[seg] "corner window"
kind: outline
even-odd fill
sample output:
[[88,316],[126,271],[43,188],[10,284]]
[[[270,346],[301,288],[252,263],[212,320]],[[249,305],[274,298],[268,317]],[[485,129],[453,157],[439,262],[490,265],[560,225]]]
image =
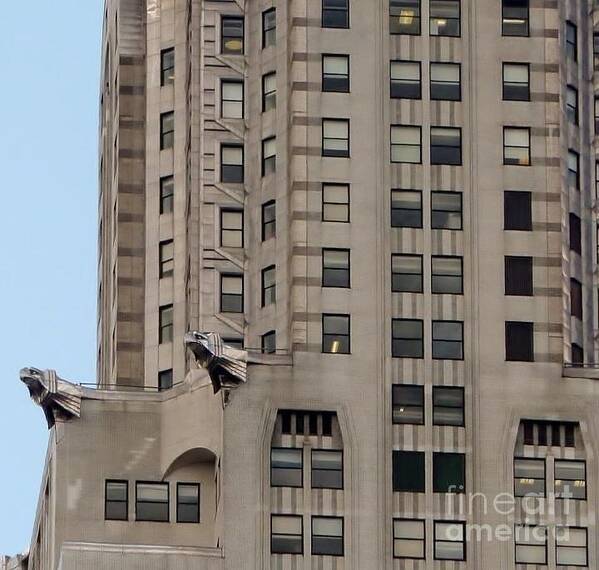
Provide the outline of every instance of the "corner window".
[[516,101],[530,101],[530,66],[526,63],[503,63],[503,100]]
[[243,108],[244,102],[244,91],[242,82],[226,80],[221,82],[221,118],[238,119],[242,119],[244,116]]
[[389,26],[391,34],[420,35],[421,31],[421,4],[420,0],[389,0],[390,19]]
[[578,90],[574,87],[569,84],[566,88],[566,114],[569,122],[575,125],[579,125],[578,100]]
[[136,521],[169,522],[169,483],[164,483],[136,482]]
[[349,0],[322,0],[322,28],[349,28]]
[[244,179],[244,156],[243,147],[239,145],[221,145],[221,182],[226,183],[243,183]]
[[430,63],[430,96],[431,100],[444,100],[457,101],[461,100],[461,65],[458,63]]
[[244,21],[243,17],[226,16],[221,19],[221,53],[231,55],[243,55],[244,51]]
[[390,66],[390,94],[391,98],[417,99],[421,99],[421,63],[416,61],[391,61]]
[[349,92],[350,88],[349,77],[349,55],[322,55],[322,92]]
[[555,480],[554,480],[555,494],[557,498],[561,498],[579,500],[586,500],[586,462],[578,460],[570,460],[556,459],[554,465]]
[[165,240],[159,243],[159,278],[172,277],[174,270],[174,244],[173,240]]
[[424,425],[424,386],[400,384],[394,384],[392,387],[392,424],[407,424]]
[[414,190],[391,190],[391,227],[401,227],[422,228],[422,192]]
[[311,458],[312,462],[311,473],[312,488],[335,489],[343,489],[343,452],[339,450],[329,450],[313,449],[311,453]]
[[560,566],[588,566],[588,531],[586,528],[574,527],[556,527],[555,531],[556,535],[556,563]]
[[227,313],[243,313],[243,275],[225,274],[221,274],[220,283],[221,281],[220,312]]
[[445,560],[464,561],[466,557],[465,522],[434,521],[434,560]]
[[460,0],[430,0],[430,24],[429,28],[431,36],[443,36],[460,37]]
[[465,493],[465,455],[460,453],[445,453],[435,452],[433,455],[433,491],[436,493]]
[[463,360],[463,323],[455,321],[432,321],[432,353],[433,359],[438,359]]
[[503,134],[503,165],[509,165],[530,166],[530,129],[519,127],[504,127]]
[[425,520],[400,519],[394,519],[393,524],[393,558],[416,559],[424,560],[426,556],[425,549]]
[[128,520],[128,482],[124,480],[105,480],[105,520],[113,520],[124,521]]
[[261,306],[264,307],[276,303],[276,269],[274,265],[272,265],[262,270],[262,291]]
[[567,174],[568,180],[568,185],[573,188],[580,190],[580,185],[579,164],[580,160],[579,155],[577,152],[570,149],[568,152],[567,162],[568,170]]
[[462,230],[462,192],[447,192],[433,191],[431,194],[431,229],[437,229]]
[[303,554],[303,521],[302,516],[294,515],[271,515],[271,554]]
[[163,150],[172,148],[174,144],[174,112],[168,112],[160,114],[160,149]]
[[262,175],[263,177],[275,172],[276,168],[276,137],[271,137],[262,141]]
[[171,85],[174,84],[175,60],[175,48],[169,48],[161,51],[161,86]]
[[534,361],[533,322],[511,321],[505,322],[505,335],[506,361],[513,361],[530,362]]
[[581,255],[581,219],[576,214],[570,213],[569,216],[569,242],[571,251],[573,251]]
[[264,75],[262,79],[262,111],[266,112],[272,109],[276,108],[276,73],[272,72]]
[[242,248],[244,245],[244,238],[243,231],[244,221],[243,210],[222,209],[220,212],[220,243],[221,247],[225,247]]
[[543,526],[515,525],[515,560],[516,564],[534,564],[547,565],[547,528]]
[[400,451],[394,450],[392,455],[393,479],[393,492],[412,492],[425,493],[425,456],[424,452],[414,451]]
[[421,164],[421,127],[415,126],[391,125],[391,163],[410,163]]
[[173,388],[173,369],[166,369],[168,370],[163,370],[158,373],[158,391],[164,391]]
[[437,386],[433,388],[433,425],[453,426],[462,427],[465,425],[464,416],[464,389],[460,387],[453,387]]
[[322,352],[333,354],[349,354],[351,350],[350,339],[350,316],[341,314],[322,314]]
[[174,212],[173,211],[174,201],[174,176],[167,176],[160,179],[160,215]]
[[274,200],[266,202],[262,206],[262,241],[265,241],[271,238],[276,236],[276,204]]
[[578,39],[577,26],[573,23],[567,20],[566,25],[566,53],[569,58],[576,62],[578,58]]
[[461,135],[461,128],[431,127],[430,135],[431,139],[430,159],[432,165],[462,165]]
[[517,497],[533,496],[538,497],[545,497],[545,459],[521,458],[514,458],[514,495]]
[[292,487],[301,488],[303,485],[303,450],[290,448],[271,448],[271,487]]
[[530,192],[518,191],[504,191],[504,230],[528,231],[532,231],[532,196]]
[[344,222],[346,223],[350,221],[350,209],[349,184],[341,184],[323,183],[322,188],[322,222]]
[[261,352],[264,354],[276,354],[276,331],[273,330],[266,333],[261,337]]
[[177,483],[177,523],[200,523],[200,485],[196,483]]
[[344,556],[344,526],[342,517],[312,516],[312,532],[311,549],[312,555]]
[[412,255],[394,254],[391,261],[392,269],[392,292],[406,292],[423,293],[423,267],[421,255]]
[[434,294],[463,294],[463,258],[455,256],[432,256],[431,263],[432,270],[431,283],[431,292]]
[[510,296],[529,296],[533,295],[533,261],[532,257],[526,256],[505,256],[504,260],[505,272],[505,295]]
[[349,146],[349,119],[322,119],[322,156],[335,157],[350,157]]
[[502,0],[502,36],[529,36],[529,0]]
[[159,344],[172,342],[173,338],[173,304],[161,306],[159,309]]
[[423,338],[423,321],[412,319],[392,319],[392,356],[402,358],[418,358],[420,359],[424,357]]
[[262,49],[272,46],[276,44],[276,8],[272,8],[267,10],[262,13]]
[[350,288],[350,250],[346,249],[328,249],[322,248],[322,287],[333,287]]

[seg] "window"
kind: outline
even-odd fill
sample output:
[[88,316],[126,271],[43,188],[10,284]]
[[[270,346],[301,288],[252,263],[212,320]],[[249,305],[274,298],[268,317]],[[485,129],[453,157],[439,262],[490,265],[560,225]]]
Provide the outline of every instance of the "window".
[[569,237],[570,249],[576,253],[581,254],[581,220],[576,214],[570,213],[569,216]]
[[276,171],[276,137],[271,137],[262,141],[262,176],[266,176]]
[[344,522],[342,517],[312,516],[312,528],[311,549],[312,555],[344,556]]
[[169,483],[136,482],[136,521],[169,522]]
[[453,560],[462,561],[466,559],[465,528],[465,523],[461,522],[438,521],[434,521],[434,560]]
[[556,564],[562,566],[588,566],[587,539],[587,528],[571,527],[556,527],[555,531],[556,539]]
[[425,520],[399,519],[394,519],[393,524],[393,557],[407,559],[425,559],[426,555],[425,550]]
[[337,157],[349,157],[349,120],[345,119],[322,119],[322,156]]
[[530,129],[518,127],[504,127],[504,133],[503,164],[508,165],[530,166]]
[[424,425],[424,387],[415,385],[395,384],[392,387],[392,420],[393,424],[409,424]]
[[244,154],[243,147],[238,145],[221,145],[221,182],[228,183],[243,183],[244,179]]
[[220,312],[243,313],[244,302],[243,301],[243,275],[221,274],[220,280],[221,284]]
[[270,331],[261,336],[261,352],[264,354],[276,354],[276,331]]
[[459,360],[463,359],[463,323],[455,321],[432,321],[432,351],[433,359],[446,359]]
[[272,72],[264,75],[262,79],[262,111],[266,112],[272,109],[276,108],[276,73]]
[[431,194],[431,229],[441,229],[462,230],[462,194],[457,192],[438,192],[433,191]]
[[506,361],[515,361],[530,362],[534,361],[533,322],[509,321],[505,322],[505,333]]
[[421,127],[417,126],[411,126],[391,125],[391,163],[421,163]]
[[594,31],[593,38],[593,55],[598,57],[599,53],[599,33],[595,32]]
[[533,261],[532,257],[524,256],[506,256],[504,260],[505,272],[505,295],[522,296],[529,296],[533,295]]
[[578,125],[579,121],[578,108],[578,90],[569,84],[566,88],[566,114],[569,122],[573,123],[574,125]]
[[530,101],[530,71],[529,64],[513,63],[503,63],[503,100],[522,101]]
[[173,176],[167,176],[160,179],[160,214],[165,214],[173,212],[174,200],[174,180]]
[[425,456],[424,452],[414,451],[400,451],[394,450],[392,458],[393,460],[393,492],[425,492]]
[[349,28],[349,0],[322,0],[322,28]]
[[433,425],[455,426],[462,427],[465,425],[464,416],[464,389],[460,387],[453,387],[437,386],[433,388]]
[[173,338],[173,305],[172,304],[168,305],[160,306],[159,313],[159,344],[170,342],[172,342]]
[[274,265],[272,265],[262,270],[262,296],[261,303],[263,307],[276,303],[276,269]]
[[158,390],[163,391],[172,388],[173,384],[173,369],[168,369],[164,370],[158,372]]
[[502,36],[529,36],[529,0],[503,0],[502,5]]
[[244,101],[244,90],[242,82],[226,80],[221,82],[221,118],[240,119],[244,117],[243,107]]
[[350,83],[349,82],[349,55],[322,55],[322,92],[349,92]]
[[336,354],[349,354],[351,350],[350,343],[350,316],[341,314],[322,314],[322,352]]
[[557,498],[563,498],[581,500],[586,500],[586,461],[555,459],[554,467],[555,477],[554,483],[555,485],[555,494]]
[[437,493],[465,493],[465,455],[460,453],[441,453],[435,452],[433,455],[433,491]]
[[276,44],[276,8],[272,8],[267,10],[262,13],[262,49],[272,46]]
[[420,0],[389,0],[390,18],[390,34],[420,35],[421,31],[421,11]]
[[171,85],[174,84],[175,60],[175,48],[169,48],[161,51],[161,86]]
[[303,487],[303,450],[290,448],[271,448],[271,487]]
[[573,342],[571,349],[571,363],[575,365],[580,365],[584,364],[584,352],[583,347]]
[[392,257],[392,292],[412,292],[419,293],[423,292],[423,280],[422,255],[406,255],[394,254]]
[[521,458],[514,458],[514,495],[517,497],[533,496],[540,497],[545,497],[545,459]]
[[276,236],[276,205],[275,200],[266,202],[262,206],[262,241],[265,241]]
[[392,190],[391,195],[391,227],[403,227],[422,228],[422,195],[421,191],[403,190]]
[[421,66],[420,62],[410,61],[391,61],[390,66],[390,94],[391,98],[417,99],[421,99]]
[[412,319],[392,319],[392,356],[403,358],[424,358],[423,337],[423,321]]
[[515,560],[516,564],[534,564],[547,565],[547,531],[546,527],[541,526],[515,525]]
[[322,287],[339,287],[346,288],[350,287],[350,250],[346,249],[328,249],[322,248]]
[[174,267],[174,244],[173,240],[165,240],[159,243],[159,278],[171,277],[173,275]]
[[431,36],[445,36],[460,37],[460,0],[430,0],[430,24],[429,28]]
[[463,294],[463,261],[462,257],[450,256],[432,256],[432,266],[431,289],[432,293],[441,294]]
[[595,135],[599,135],[599,97],[595,97],[594,102],[594,127]]
[[577,280],[571,277],[570,282],[570,303],[571,315],[578,318],[582,320],[583,314],[583,303],[582,284]]
[[461,128],[431,127],[431,152],[430,156],[431,164],[436,165],[461,165],[462,161],[461,140]]
[[461,98],[461,67],[459,63],[430,63],[430,98],[433,100],[448,100],[459,101]]
[[243,210],[221,209],[220,212],[220,245],[223,247],[229,247],[242,248],[244,245],[244,219]]
[[322,221],[327,222],[344,222],[346,223],[350,221],[350,211],[349,184],[339,184],[323,183],[322,188]]
[[271,554],[303,554],[303,530],[302,517],[297,515],[271,515]]
[[311,454],[312,464],[311,474],[312,488],[343,489],[343,452],[339,450],[325,450],[313,449]]
[[119,520],[124,521],[128,520],[128,482],[123,480],[105,480],[105,520]]
[[174,144],[174,112],[167,112],[160,115],[160,150],[168,149],[172,148]]
[[568,57],[570,57],[573,61],[577,61],[578,55],[578,43],[577,26],[568,20],[566,23],[566,52]]
[[200,485],[196,483],[177,483],[177,523],[200,523]]
[[568,152],[568,174],[567,172],[568,182],[569,186],[579,190],[580,188],[579,163],[579,154],[571,149]]
[[504,230],[528,231],[532,231],[532,196],[530,192],[518,191],[504,191]]
[[244,51],[244,17],[224,16],[221,21],[221,53],[233,55],[243,55]]

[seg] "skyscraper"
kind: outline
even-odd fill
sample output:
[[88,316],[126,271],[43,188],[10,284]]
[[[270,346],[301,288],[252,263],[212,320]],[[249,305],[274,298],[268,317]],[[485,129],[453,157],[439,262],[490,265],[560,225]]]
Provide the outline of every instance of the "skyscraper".
[[[23,567],[32,570],[139,568],[222,570],[477,569],[597,567],[597,532],[594,514],[599,480],[597,236],[595,139],[599,110],[595,92],[599,52],[599,5],[589,0],[246,0],[108,0],[104,28],[100,139],[98,386],[80,389],[81,412],[41,399],[53,429],[31,551]],[[52,388],[53,374],[25,376]],[[227,364],[197,354],[206,345]]]

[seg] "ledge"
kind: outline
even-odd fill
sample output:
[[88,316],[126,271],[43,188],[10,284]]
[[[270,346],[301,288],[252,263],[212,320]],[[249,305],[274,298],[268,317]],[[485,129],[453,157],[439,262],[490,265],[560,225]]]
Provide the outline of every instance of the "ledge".
[[599,368],[592,367],[588,366],[577,367],[565,366],[562,371],[562,376],[565,378],[579,378],[593,380],[599,380]]

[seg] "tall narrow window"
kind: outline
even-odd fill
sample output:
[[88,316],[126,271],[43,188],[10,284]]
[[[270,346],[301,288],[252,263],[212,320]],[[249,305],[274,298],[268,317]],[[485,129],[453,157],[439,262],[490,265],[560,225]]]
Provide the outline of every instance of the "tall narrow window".
[[460,0],[430,0],[430,36],[445,36],[460,37]]
[[417,126],[391,125],[391,163],[421,163],[421,127]]
[[532,257],[526,256],[505,256],[504,262],[505,270],[505,295],[512,296],[529,296],[533,295],[533,261]]
[[532,564],[547,565],[547,528],[543,526],[515,525],[515,560],[516,564]]
[[271,487],[292,487],[301,488],[303,484],[303,450],[291,448],[271,448]]
[[321,449],[313,449],[311,453],[312,466],[311,473],[312,488],[343,489],[343,452],[339,450]]
[[174,244],[173,240],[165,240],[159,243],[159,278],[171,277],[173,275],[174,267]]
[[419,293],[423,292],[423,267],[421,255],[401,254],[394,254],[392,257],[392,292],[410,292]]
[[579,154],[575,151],[570,149],[568,152],[567,164],[568,166],[568,182],[569,186],[578,190],[580,189],[579,161],[580,163]]
[[343,517],[312,516],[312,532],[311,549],[312,555],[344,556],[344,532]]
[[594,131],[596,136],[599,135],[599,97],[595,97],[594,102]]
[[581,282],[576,279],[572,278],[570,280],[570,309],[571,315],[578,318],[582,320],[583,316],[583,295],[582,286]]
[[322,248],[322,287],[337,287],[346,288],[350,287],[350,250],[346,249],[332,249]]
[[462,561],[466,559],[466,531],[464,522],[434,521],[434,560],[447,560]]
[[243,147],[239,145],[221,145],[221,182],[228,183],[243,183],[244,179],[244,154]]
[[432,274],[431,275],[431,292],[435,294],[463,294],[463,258],[455,256],[432,256],[431,261]]
[[350,124],[348,119],[322,119],[322,156],[335,157],[350,157],[350,144],[349,140],[350,136]]
[[160,179],[160,214],[165,214],[173,212],[174,200],[174,176],[167,176]]
[[502,36],[529,36],[529,0],[502,0]]
[[391,98],[421,99],[421,63],[417,61],[391,61],[390,66],[390,92]]
[[462,230],[462,192],[431,192],[431,229],[439,229]]
[[322,56],[322,92],[349,92],[350,88],[349,69],[349,55],[334,55],[330,54]]
[[534,361],[534,347],[533,326],[533,322],[513,321],[507,321],[505,324],[505,341],[506,361],[511,361],[530,362]]
[[303,554],[303,521],[302,516],[296,515],[271,515],[271,554]]
[[161,86],[170,85],[174,83],[175,63],[175,48],[169,48],[161,51]]
[[421,0],[389,0],[390,19],[389,26],[391,35],[392,34],[421,35]]
[[440,425],[461,427],[465,425],[464,418],[464,388],[460,387],[453,387],[437,386],[433,388],[433,425]]
[[322,0],[322,28],[349,28],[349,0]]
[[124,521],[128,520],[128,482],[125,480],[105,480],[105,520],[115,520]]
[[463,359],[463,323],[456,321],[432,321],[432,351],[433,359],[444,359],[459,360]]
[[599,33],[594,31],[593,36],[593,54],[596,58],[599,54]]
[[577,61],[578,57],[578,37],[577,26],[573,23],[567,20],[566,25],[566,53],[573,61]]
[[424,452],[414,451],[403,451],[393,450],[392,461],[393,474],[392,479],[394,492],[412,492],[425,493],[425,456]]
[[394,519],[393,524],[393,558],[418,559],[422,560],[426,558],[425,548],[425,520],[400,519]]
[[503,100],[522,101],[530,101],[530,66],[526,63],[503,63]]
[[169,522],[169,483],[156,483],[136,482],[136,521]]
[[243,313],[243,308],[244,304],[243,299],[243,275],[221,274],[221,279],[220,312],[237,313]]
[[262,13],[262,49],[272,46],[276,44],[276,9],[272,8],[267,10]]
[[351,351],[350,334],[350,316],[341,314],[322,314],[322,352],[334,354],[349,354]]
[[433,455],[433,491],[437,493],[465,493],[465,455],[460,453],[447,453],[435,452]]
[[583,347],[575,343],[572,343],[571,350],[571,363],[578,366],[583,365],[585,361],[584,358],[584,351]]
[[160,150],[168,149],[172,148],[174,144],[174,112],[167,112],[160,115]]
[[459,101],[461,98],[461,67],[459,63],[430,63],[430,96],[432,100],[448,100]]
[[177,523],[200,523],[200,485],[196,483],[177,483]]
[[261,340],[261,352],[264,354],[272,354],[276,353],[276,331],[272,330],[262,335]]
[[158,390],[161,391],[167,390],[173,387],[173,370],[168,368],[167,370],[163,370],[158,373]]
[[580,255],[582,253],[581,240],[581,219],[576,214],[570,213],[569,216],[569,239],[570,249]]
[[242,248],[244,245],[244,234],[243,230],[244,222],[243,210],[221,209],[220,214],[220,245],[223,247],[229,247]]
[[262,141],[262,176],[266,176],[276,171],[276,137],[271,137]]
[[221,114],[222,118],[238,119],[242,119],[244,115],[243,109],[244,103],[244,91],[242,82],[226,80],[221,82]]
[[392,319],[392,356],[402,358],[424,358],[423,337],[423,321],[412,319]]
[[323,183],[322,188],[322,222],[344,222],[346,223],[350,221],[350,209],[349,184],[339,184]]
[[530,129],[519,127],[504,127],[504,159],[503,163],[506,165],[511,165],[530,166]]
[[173,304],[160,306],[159,313],[159,344],[172,342],[173,338]]
[[266,202],[262,206],[262,241],[265,241],[271,238],[276,236],[276,204],[274,200]]
[[243,17],[229,16],[224,16],[221,21],[221,53],[232,55],[243,55],[244,51],[244,21]]
[[422,192],[414,190],[392,190],[391,195],[391,227],[401,227],[422,228]]
[[556,527],[555,531],[556,535],[556,562],[558,566],[579,566],[584,567],[588,566],[588,529],[577,527]]
[[504,230],[532,231],[532,196],[530,192],[518,191],[504,191]]
[[261,302],[263,307],[276,303],[276,269],[274,265],[272,265],[262,270],[262,297]]
[[393,424],[409,424],[424,425],[424,386],[401,384],[394,384],[392,387],[392,420]]
[[262,79],[262,111],[265,112],[275,108],[276,106],[276,73],[272,72],[264,75]]
[[566,88],[566,114],[569,121],[570,122],[575,125],[578,125],[579,121],[578,100],[578,90],[574,87],[569,84]]

